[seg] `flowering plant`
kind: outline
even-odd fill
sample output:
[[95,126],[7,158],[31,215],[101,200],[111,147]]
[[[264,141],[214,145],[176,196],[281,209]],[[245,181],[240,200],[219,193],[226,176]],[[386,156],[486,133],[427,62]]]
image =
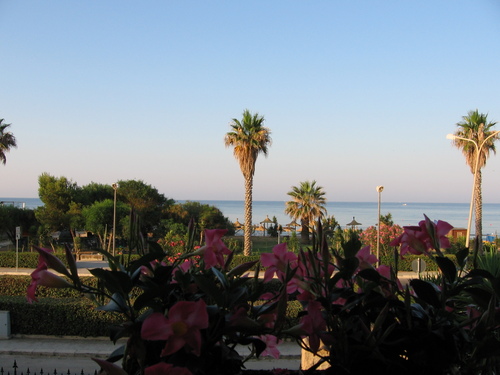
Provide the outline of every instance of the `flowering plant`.
[[[403,230],[402,226],[396,225],[388,225],[384,223],[380,223],[380,255],[383,256],[390,255],[392,251],[390,244],[393,239],[402,234]],[[377,244],[378,235],[378,231],[376,226],[370,226],[360,233],[360,239],[363,244],[368,245],[372,248],[376,248]]]
[[274,249],[274,258],[263,256],[262,264],[267,263],[305,308],[299,325],[283,332],[296,338],[303,348],[318,355],[320,347],[325,349],[316,367],[325,362],[329,364],[331,373],[340,374],[381,373],[388,374],[476,374],[497,373],[500,368],[500,309],[499,304],[500,280],[484,270],[474,269],[464,274],[468,249],[463,249],[457,254],[455,263],[443,255],[442,249],[450,246],[446,235],[453,227],[442,220],[435,223],[426,217],[415,227],[405,227],[403,233],[390,244],[395,247],[396,265],[397,258],[406,254],[424,254],[437,263],[441,277],[437,283],[414,279],[404,289],[396,276],[397,270],[383,265],[377,268],[373,266],[377,261],[368,247],[362,248],[356,236],[343,244],[344,257],[334,249],[330,249],[323,238],[315,249],[300,253],[297,257],[283,249]]
[[[319,222],[313,248],[294,253],[289,251],[286,244],[276,245],[271,253],[262,254],[260,262],[266,269],[261,280],[258,271],[251,277],[246,275],[257,262],[249,262],[230,269],[232,254],[221,240],[225,230],[205,230],[205,246],[169,261],[159,246],[152,244],[138,261],[123,266],[119,258],[105,252],[111,269],[92,269],[92,274],[98,278],[102,287],[98,289],[84,285],[80,280],[71,253],[67,250],[68,269],[46,249],[39,249],[40,261],[28,291],[29,300],[34,300],[37,285],[74,288],[88,295],[102,297],[99,309],[121,313],[126,317],[124,323],[114,328],[111,335],[113,341],[126,336],[126,345],[115,351],[107,361],[97,360],[103,369],[112,374],[239,374],[246,360],[238,352],[239,346],[250,346],[252,355],[279,355],[279,341],[286,337],[295,339],[302,348],[319,356],[319,361],[312,371],[324,362],[331,367],[324,372],[339,374],[379,373],[390,374],[492,374],[500,371],[500,280],[485,270],[475,269],[465,272],[468,249],[463,249],[456,254],[456,263],[444,256],[442,250],[449,246],[448,233],[452,226],[443,221],[433,222],[426,217],[418,226],[404,228],[403,233],[390,243],[394,247],[395,269],[385,265],[375,267],[377,260],[368,246],[363,248],[356,234],[342,244],[342,251],[329,247]],[[408,253],[425,255],[438,264],[440,277],[436,282],[415,279],[403,288],[397,277],[397,260]],[[286,323],[286,307],[289,300],[298,300],[303,307],[298,324],[291,326]],[[265,285],[275,279],[281,287],[266,290]],[[69,281],[49,272],[49,267],[68,277]],[[113,364],[121,359],[122,368]]]
[[[122,264],[123,257],[115,257],[104,251],[109,263],[109,269],[90,269],[91,273],[99,279],[100,289],[83,284],[79,277],[75,262],[69,249],[66,249],[68,268],[47,249],[37,248],[39,255],[39,265],[32,275],[32,282],[28,289],[28,301],[36,301],[36,289],[38,285],[74,288],[98,302],[98,309],[122,314],[125,318],[123,323],[111,329],[111,339],[115,342],[121,338],[126,338],[126,344],[115,351],[106,361],[96,360],[108,373],[121,374],[238,374],[244,366],[244,362],[251,356],[276,355],[277,338],[271,334],[274,330],[274,323],[278,317],[277,303],[260,301],[263,293],[263,282],[257,277],[248,276],[249,271],[257,262],[249,262],[230,269],[232,253],[221,240],[227,230],[205,230],[205,245],[188,254],[184,254],[172,259],[156,244],[150,243],[149,249],[139,260],[126,265]],[[251,348],[250,355],[245,359],[236,350],[238,345]],[[49,272],[49,267],[67,277],[67,279]],[[117,364],[121,359],[121,367]]]

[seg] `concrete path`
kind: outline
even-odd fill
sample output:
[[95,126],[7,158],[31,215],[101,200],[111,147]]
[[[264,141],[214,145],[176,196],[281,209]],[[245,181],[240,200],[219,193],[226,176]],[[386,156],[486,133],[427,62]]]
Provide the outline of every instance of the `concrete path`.
[[[92,374],[100,368],[90,358],[100,358],[104,359],[123,343],[119,343],[115,346],[109,339],[101,337],[97,338],[54,337],[40,336],[26,336],[18,335],[10,339],[0,340],[0,370],[12,371],[15,360],[18,367],[18,375],[22,371],[25,375],[27,370],[39,372],[42,368],[45,373],[53,373],[55,368],[59,374],[67,374],[69,369],[70,374]],[[284,342],[279,347],[282,356],[277,360],[270,357],[248,361],[246,367],[250,369],[266,369],[281,368],[298,369],[300,365],[300,347],[293,342]],[[241,355],[248,355],[249,349],[243,347],[238,350]]]
[[[98,268],[107,268],[109,264],[105,261],[77,261],[76,264],[77,264],[78,272],[80,276],[91,276],[89,269]],[[28,275],[32,273],[34,269],[24,268],[10,268],[0,267],[0,275]],[[406,285],[410,280],[414,278],[418,278],[418,274],[414,272],[399,272],[398,277],[403,285]]]

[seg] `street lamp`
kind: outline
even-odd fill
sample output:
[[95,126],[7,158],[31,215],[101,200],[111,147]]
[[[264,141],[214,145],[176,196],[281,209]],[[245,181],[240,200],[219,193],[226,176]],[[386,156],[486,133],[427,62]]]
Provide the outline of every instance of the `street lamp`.
[[378,186],[377,185],[376,190],[378,193],[378,218],[377,237],[377,255],[376,253],[377,259],[377,267],[380,261],[379,259],[380,239],[380,227],[381,223],[380,218],[381,212],[380,214],[381,204],[381,193],[384,189],[384,187],[382,186]]
[[117,196],[117,192],[118,184],[113,182],[112,187],[114,191],[114,196],[113,215],[113,230],[112,232],[113,238],[112,253],[114,257],[115,255],[115,248],[116,240],[115,242],[116,226],[116,210]]
[[486,141],[492,137],[500,133],[500,131],[495,131],[483,140],[479,146],[475,140],[468,138],[461,137],[454,134],[447,134],[446,138],[452,140],[460,139],[461,140],[471,142],[473,143],[476,149],[476,159],[473,171],[473,180],[469,213],[467,230],[465,247],[469,249],[470,238],[470,234],[472,218],[472,213],[474,204],[474,200],[476,184],[476,176],[479,164],[480,152]]

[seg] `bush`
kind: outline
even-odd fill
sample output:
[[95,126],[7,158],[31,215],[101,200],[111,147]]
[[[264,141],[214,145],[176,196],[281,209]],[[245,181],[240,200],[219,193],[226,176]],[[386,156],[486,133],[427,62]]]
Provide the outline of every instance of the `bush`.
[[[38,252],[18,252],[18,268],[31,268],[36,269],[38,262]],[[0,267],[15,268],[16,266],[16,252],[0,252]],[[68,267],[64,253],[55,253],[56,256]]]
[[[0,275],[0,296],[26,296],[27,289],[31,281],[31,277],[28,275]],[[76,298],[80,297],[80,293],[73,289],[65,288],[49,288],[41,286],[37,290],[37,297],[46,298]],[[90,277],[82,277],[86,284],[96,287],[97,285],[97,281],[94,277],[88,276]]]
[[[404,259],[398,258],[398,271],[409,272],[413,271],[412,268],[412,262],[415,260],[420,258],[426,262],[426,271],[439,271],[438,267],[435,262],[429,262],[428,257],[424,256],[412,255],[407,254]],[[395,268],[395,261],[393,256],[380,256],[380,264],[389,265]],[[456,256],[452,254],[447,254],[446,257],[453,261],[456,265]]]
[[78,298],[67,298],[63,299],[55,298],[40,298],[39,302],[35,304],[29,304],[24,297],[17,296],[9,297],[0,297],[0,310],[10,311],[11,323],[11,332],[14,334],[44,335],[94,337],[101,336],[109,336],[109,329],[111,325],[120,323],[123,318],[116,314],[96,310],[95,306],[86,300]]

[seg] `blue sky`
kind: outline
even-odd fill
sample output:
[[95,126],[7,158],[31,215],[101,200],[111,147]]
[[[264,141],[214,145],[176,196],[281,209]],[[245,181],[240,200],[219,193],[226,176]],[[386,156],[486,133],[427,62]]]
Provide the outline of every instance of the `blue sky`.
[[[0,166],[0,197],[36,197],[40,173],[64,176],[81,185],[96,182],[110,184],[119,179],[141,179],[170,198],[198,200],[243,200],[244,180],[231,150],[224,147],[223,138],[233,117],[240,118],[245,107],[264,116],[274,141],[267,158],[259,157],[254,181],[254,200],[286,200],[289,189],[301,181],[315,179],[325,190],[329,201],[377,201],[376,185],[384,185],[383,200],[398,202],[469,202],[473,178],[460,152],[445,137],[469,110],[477,109],[488,114],[491,121],[500,121],[500,3],[494,0],[390,1],[69,1],[24,1],[4,0],[0,2],[0,118],[5,118],[18,140],[18,148],[7,154],[7,166]],[[483,202],[500,203],[500,156],[492,156],[483,172]]]

